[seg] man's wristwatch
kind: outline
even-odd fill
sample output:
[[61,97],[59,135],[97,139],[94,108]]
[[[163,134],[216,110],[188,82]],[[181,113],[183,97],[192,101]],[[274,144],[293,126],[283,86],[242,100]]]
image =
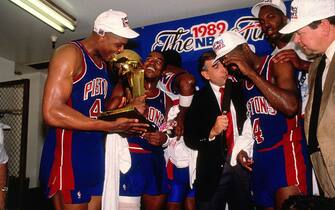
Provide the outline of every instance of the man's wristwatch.
[[1,186],[1,191],[4,192],[8,192],[8,187],[6,186],[2,187]]

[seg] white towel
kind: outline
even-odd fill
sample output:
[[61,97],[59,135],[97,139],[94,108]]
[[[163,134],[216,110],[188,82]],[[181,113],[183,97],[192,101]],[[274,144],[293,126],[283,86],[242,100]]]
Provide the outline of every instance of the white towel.
[[[193,183],[196,177],[196,162],[198,151],[188,148],[185,144],[183,136],[182,135],[178,141],[177,137],[171,138],[169,138],[167,142],[162,146],[167,148],[164,151],[164,155],[167,163],[169,159],[177,168],[182,168],[189,167],[189,175],[190,187],[193,188]],[[179,106],[180,105],[174,105],[174,106],[170,108],[168,115],[168,121],[171,121],[175,119],[180,111]]]
[[188,167],[190,163],[192,160],[189,159],[193,156],[191,156],[192,149],[189,148],[185,145],[183,136],[182,135],[178,141],[177,138],[178,137],[170,138],[169,140],[169,144],[168,144],[166,149],[164,150],[166,161],[170,160],[177,168],[183,168]]
[[103,193],[102,198],[102,210],[117,210],[118,208],[119,186],[120,170],[123,174],[127,172],[131,166],[131,159],[127,139],[122,137],[117,134],[108,134],[106,140],[105,165],[105,177]]
[[189,167],[189,171],[190,185],[191,189],[193,188],[193,184],[195,179],[196,179],[196,164],[198,152],[197,150],[191,150],[190,148],[190,154],[189,152],[190,158]]
[[242,135],[237,137],[237,139],[235,142],[232,153],[230,162],[231,166],[235,166],[237,164],[237,160],[236,160],[238,153],[242,150],[243,150],[247,153],[250,158],[252,158],[253,154],[253,148],[254,140],[252,136],[253,135],[252,133],[251,122],[249,118],[245,121],[243,128]]
[[8,162],[8,156],[4,147],[4,135],[3,130],[8,129],[10,129],[10,126],[7,125],[0,122],[0,164],[4,164]]

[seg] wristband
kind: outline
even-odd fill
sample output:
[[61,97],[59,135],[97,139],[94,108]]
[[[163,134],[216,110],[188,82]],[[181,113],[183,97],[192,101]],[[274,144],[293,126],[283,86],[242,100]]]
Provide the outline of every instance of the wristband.
[[170,139],[169,135],[165,133],[165,134],[167,138],[166,142],[161,146],[164,148],[166,148],[170,143],[169,139],[170,141]]
[[179,95],[179,105],[183,107],[188,107],[190,106],[194,95],[187,96]]
[[1,188],[1,191],[4,192],[8,192],[8,188],[9,187],[5,186]]
[[208,138],[209,141],[212,141],[217,137],[215,136],[211,138]]

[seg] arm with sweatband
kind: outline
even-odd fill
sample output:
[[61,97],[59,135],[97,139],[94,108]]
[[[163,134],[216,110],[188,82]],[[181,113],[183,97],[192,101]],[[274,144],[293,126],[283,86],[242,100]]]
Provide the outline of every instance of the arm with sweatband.
[[184,96],[180,94],[179,95],[179,105],[183,107],[188,107],[190,106],[194,95],[193,94],[188,96]]

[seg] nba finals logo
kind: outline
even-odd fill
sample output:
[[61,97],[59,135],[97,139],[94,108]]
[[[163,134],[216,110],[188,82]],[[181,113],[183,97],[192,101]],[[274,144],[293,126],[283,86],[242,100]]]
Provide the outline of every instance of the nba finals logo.
[[123,27],[128,27],[128,18],[126,17],[124,18],[122,18]]
[[291,19],[298,19],[298,8],[296,7],[291,7]]
[[228,30],[228,24],[225,20],[220,20],[216,22],[201,23],[193,26],[189,29],[185,29],[184,27],[180,27],[175,30],[164,30],[159,32],[156,36],[155,41],[152,46],[150,50],[155,50],[159,48],[163,51],[170,49],[173,49],[179,52],[183,52],[196,51],[211,48],[215,37],[223,33]]
[[219,40],[213,43],[213,49],[216,53],[217,52],[225,47],[227,45],[225,45],[223,40]]

